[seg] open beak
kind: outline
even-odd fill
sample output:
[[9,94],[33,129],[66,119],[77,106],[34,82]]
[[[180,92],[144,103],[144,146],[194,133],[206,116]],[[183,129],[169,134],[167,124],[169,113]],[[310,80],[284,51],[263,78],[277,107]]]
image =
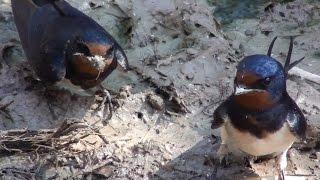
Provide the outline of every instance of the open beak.
[[128,71],[130,69],[129,66],[128,60],[126,55],[122,48],[120,47],[119,47],[115,49],[115,54],[118,65],[119,65],[118,68],[123,71]]

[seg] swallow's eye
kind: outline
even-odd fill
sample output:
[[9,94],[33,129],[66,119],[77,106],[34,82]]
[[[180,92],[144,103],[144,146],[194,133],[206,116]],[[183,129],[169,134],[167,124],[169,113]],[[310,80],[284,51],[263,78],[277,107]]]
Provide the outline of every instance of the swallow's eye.
[[271,78],[270,77],[266,77],[265,79],[264,77],[263,84],[267,86],[270,84],[271,80]]

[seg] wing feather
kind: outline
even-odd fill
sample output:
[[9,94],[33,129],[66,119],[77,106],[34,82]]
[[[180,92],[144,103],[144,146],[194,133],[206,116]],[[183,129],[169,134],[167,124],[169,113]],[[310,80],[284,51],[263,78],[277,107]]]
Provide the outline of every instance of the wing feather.
[[292,133],[298,138],[301,139],[305,139],[306,135],[307,123],[305,118],[303,114],[295,102],[290,98],[290,101],[291,107],[289,107],[289,110],[287,115],[286,120]]
[[211,123],[211,128],[214,129],[220,128],[220,127],[224,125],[224,123],[230,118],[228,118],[229,116],[227,112],[228,112],[227,109],[228,109],[229,99],[227,99],[227,100],[223,102],[223,103],[218,106],[214,112],[214,117]]

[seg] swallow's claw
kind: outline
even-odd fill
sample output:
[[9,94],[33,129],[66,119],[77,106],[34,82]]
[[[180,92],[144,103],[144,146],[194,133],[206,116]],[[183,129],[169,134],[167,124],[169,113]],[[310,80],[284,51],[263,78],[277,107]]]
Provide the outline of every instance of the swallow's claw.
[[281,180],[285,180],[285,173],[284,171],[287,166],[287,150],[285,151],[280,155],[276,158],[277,165],[278,171],[278,179]]
[[220,165],[224,167],[229,166],[231,164],[231,160],[230,155],[228,148],[226,144],[221,144],[218,151],[217,150],[217,155],[219,158],[218,157],[219,161],[218,160],[219,164]]
[[[112,98],[108,90],[104,89],[102,91],[102,99],[99,103],[99,105],[96,111],[96,115],[97,113],[99,117],[100,115],[104,120],[104,122],[106,122],[112,118],[114,109],[112,102]],[[108,106],[107,108],[109,112],[107,117],[105,118],[104,114],[106,107],[106,103]]]
[[230,165],[231,163],[231,159],[229,154],[227,154],[225,155],[221,157],[220,156],[219,162],[221,166],[226,167]]
[[244,158],[244,162],[246,166],[247,167],[252,168],[252,165],[255,163],[256,157],[250,156],[245,156]]
[[108,108],[109,112],[108,117],[105,119],[107,120],[111,119],[113,115],[114,108],[112,102],[112,98],[109,92],[110,91],[105,90],[103,91],[105,96],[104,97],[105,101],[104,99],[104,103],[107,103],[108,104]]
[[285,180],[284,170],[280,170],[279,172],[278,179],[279,180]]

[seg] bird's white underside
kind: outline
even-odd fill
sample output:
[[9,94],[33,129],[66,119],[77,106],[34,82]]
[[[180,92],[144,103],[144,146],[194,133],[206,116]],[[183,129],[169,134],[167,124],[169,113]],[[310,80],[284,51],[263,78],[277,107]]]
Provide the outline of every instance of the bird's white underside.
[[239,150],[244,152],[253,156],[260,156],[272,154],[280,154],[289,149],[296,139],[290,130],[287,123],[282,128],[276,132],[268,135],[264,138],[260,139],[251,134],[247,132],[242,132],[233,127],[230,121],[227,121],[223,127],[221,128],[221,132],[222,144],[227,146],[227,150],[234,154],[239,154]]

